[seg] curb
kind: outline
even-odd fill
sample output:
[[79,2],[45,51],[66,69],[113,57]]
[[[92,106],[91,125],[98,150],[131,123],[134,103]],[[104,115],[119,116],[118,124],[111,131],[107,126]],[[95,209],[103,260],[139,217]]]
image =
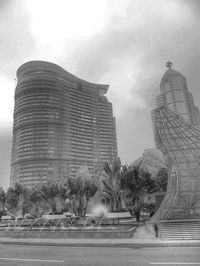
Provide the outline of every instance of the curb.
[[143,243],[135,242],[131,243],[129,242],[125,243],[121,243],[95,242],[84,242],[80,243],[66,242],[50,242],[48,241],[46,242],[34,240],[33,241],[27,240],[29,241],[23,240],[18,241],[16,240],[0,240],[0,244],[13,245],[22,245],[43,246],[49,246],[70,247],[99,247],[120,248],[146,248],[167,247],[200,247],[200,241],[194,242],[181,242],[172,241],[168,242],[166,241],[157,243],[153,242],[149,243],[141,242]]

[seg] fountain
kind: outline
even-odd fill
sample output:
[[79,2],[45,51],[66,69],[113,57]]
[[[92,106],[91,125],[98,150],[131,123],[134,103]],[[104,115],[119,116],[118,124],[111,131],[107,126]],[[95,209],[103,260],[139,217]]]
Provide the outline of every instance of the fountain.
[[69,225],[70,221],[71,222],[69,217],[65,217],[67,218],[60,218],[56,224],[54,230],[55,232],[56,230],[56,229],[59,223],[61,223],[61,227],[63,229],[67,229],[70,227],[67,228],[66,225],[65,227],[63,223],[60,222],[63,220],[64,222],[67,221]]
[[[48,223],[50,226],[50,230],[52,227],[51,223],[47,218],[41,229],[40,230],[41,233],[45,227],[46,224]],[[43,217],[43,219],[44,219],[44,218]]]
[[80,216],[75,216],[72,220],[68,229],[68,232],[70,230],[73,224],[76,220],[80,218],[84,223],[84,219]]
[[[97,231],[101,230],[100,229],[100,227],[104,219],[107,218],[107,214],[103,216],[100,221],[98,226]],[[110,220],[108,219],[109,222],[112,227],[112,224]]]
[[[82,231],[84,231],[84,229],[86,229],[87,222],[90,221],[90,229],[94,229],[95,226],[93,224],[92,221],[95,221],[96,225],[98,225],[98,221],[97,217],[93,216],[88,216],[86,220],[83,225]],[[93,227],[91,226],[93,225]]]
[[[38,218],[36,218],[33,222],[33,223],[31,223],[30,227],[28,229],[29,232],[33,227],[34,224],[36,224],[36,222],[38,222],[40,220],[44,221],[45,220],[47,220],[41,217]],[[45,221],[45,222],[46,222],[47,221]],[[40,224],[39,225],[40,227]],[[44,225],[44,224],[43,223],[43,225]]]
[[8,232],[11,227],[11,225],[13,225],[15,230],[16,228],[16,224],[14,219],[13,221],[11,221],[8,225],[7,230]]
[[129,238],[135,227],[136,226],[129,224],[119,223],[114,226],[113,225],[117,219],[118,222],[121,217],[124,218],[123,214],[118,215],[112,213],[108,213],[108,210],[102,205],[98,205],[93,208],[92,213],[87,215],[86,217],[76,216],[69,216],[69,214],[49,215],[48,214],[38,218],[32,219],[32,217],[27,216],[20,220],[9,220],[6,224],[2,223],[2,235],[5,234],[5,231],[9,231],[9,236],[16,237],[22,237],[63,238],[106,238],[111,237],[111,238],[128,236]]
[[36,219],[33,217],[27,216],[23,219],[22,220],[20,224],[19,222],[19,226],[16,222],[15,230],[18,229],[16,230],[20,230],[22,225],[23,225],[24,222],[29,220],[31,218]]

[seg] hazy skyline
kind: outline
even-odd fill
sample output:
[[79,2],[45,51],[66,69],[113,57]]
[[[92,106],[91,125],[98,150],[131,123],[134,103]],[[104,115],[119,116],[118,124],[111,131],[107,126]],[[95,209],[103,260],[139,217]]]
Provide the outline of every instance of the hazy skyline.
[[155,106],[155,97],[160,93],[159,86],[160,81],[166,69],[165,65],[166,61],[173,61],[174,69],[180,72],[186,77],[189,91],[194,95],[195,105],[200,106],[200,55],[200,0],[194,0],[78,0],[0,0],[0,55],[1,59],[0,72],[0,149],[1,153],[0,168],[0,186],[8,187],[9,183],[12,130],[14,103],[14,92],[16,84],[16,70],[24,63],[31,60],[45,60],[59,65],[69,72],[91,82],[111,84],[107,96],[112,103],[117,126],[118,151],[123,163],[129,163],[141,156],[145,148],[154,147],[153,135],[150,112]]

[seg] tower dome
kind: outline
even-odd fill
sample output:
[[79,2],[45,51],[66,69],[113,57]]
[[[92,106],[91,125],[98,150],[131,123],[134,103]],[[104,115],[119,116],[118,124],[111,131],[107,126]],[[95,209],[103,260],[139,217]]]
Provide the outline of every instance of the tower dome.
[[[182,84],[186,84],[186,80],[184,76],[179,72],[173,69],[172,70],[172,63],[170,62],[168,62],[167,61],[166,65],[168,68],[164,74],[161,80],[160,84],[161,92],[163,88],[164,89],[165,82],[166,83],[171,82],[175,79],[178,79],[184,83]],[[171,63],[171,65],[169,64],[170,63]]]

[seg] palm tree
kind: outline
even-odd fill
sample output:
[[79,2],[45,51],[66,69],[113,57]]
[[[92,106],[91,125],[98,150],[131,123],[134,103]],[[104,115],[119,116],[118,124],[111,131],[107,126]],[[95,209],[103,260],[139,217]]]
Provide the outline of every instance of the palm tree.
[[48,184],[44,184],[41,188],[41,191],[43,199],[45,200],[49,207],[50,211],[54,213],[54,214],[59,213],[61,213],[65,206],[65,202],[67,198],[68,194],[68,190],[67,187],[57,183],[46,183]]
[[28,206],[29,190],[25,187],[24,187],[20,184],[16,183],[14,188],[12,187],[8,188],[6,195],[6,205],[10,213],[11,212],[15,217],[20,216],[24,216],[25,213],[28,212]]
[[84,192],[86,201],[86,205],[84,209],[84,216],[86,215],[87,207],[88,203],[91,197],[92,198],[94,196],[97,191],[97,189],[98,189],[94,180],[86,180],[84,186]]
[[79,175],[74,178],[68,178],[68,180],[67,184],[69,191],[69,199],[71,204],[71,208],[75,215],[78,216],[85,216],[86,214],[88,203],[90,199],[90,198],[94,196],[97,190],[97,187],[95,183],[95,180],[89,176],[87,178],[83,175]]
[[41,190],[37,186],[30,191],[29,200],[29,213],[34,216],[36,217],[40,217],[48,210],[48,206],[45,200],[45,197]]
[[5,190],[4,192],[3,188],[0,188],[0,218],[3,214],[4,216],[6,212],[5,208],[6,196]]
[[123,197],[125,204],[131,215],[135,215],[137,221],[139,221],[142,208],[144,207],[144,198],[147,193],[153,193],[156,186],[154,179],[152,179],[150,174],[142,169],[141,164],[137,166],[123,166],[122,170],[120,186],[122,190]]
[[102,180],[103,186],[103,192],[107,194],[110,199],[111,203],[111,207],[112,211],[119,211],[121,208],[122,203],[121,200],[121,191],[120,187],[121,177],[121,168],[122,170],[121,162],[120,158],[116,158],[113,163],[111,167],[107,161],[104,165],[104,173],[102,174],[104,178],[104,180]]

